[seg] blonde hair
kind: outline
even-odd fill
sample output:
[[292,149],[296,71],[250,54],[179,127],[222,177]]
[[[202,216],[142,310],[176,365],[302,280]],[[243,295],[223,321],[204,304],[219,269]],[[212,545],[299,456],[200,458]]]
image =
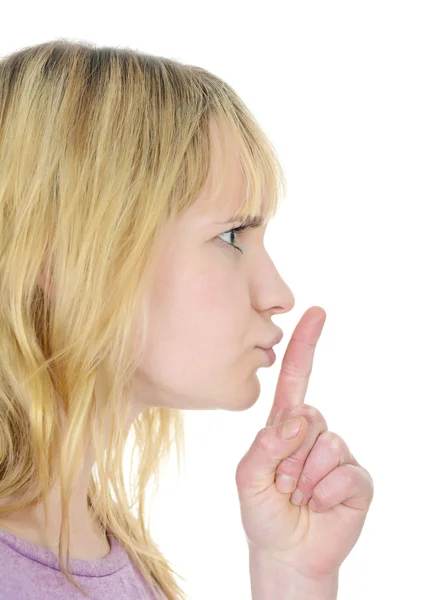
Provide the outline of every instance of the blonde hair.
[[[162,230],[167,220],[186,210],[196,201],[207,179],[211,158],[210,122],[214,119],[236,144],[247,191],[234,216],[262,216],[265,224],[275,213],[286,186],[281,164],[265,133],[230,85],[205,69],[126,48],[102,47],[62,38],[15,51],[0,60],[0,499],[13,495],[22,500],[0,507],[0,517],[42,502],[46,513],[46,499],[55,482],[55,465],[59,464],[62,516],[60,539],[60,566],[67,579],[88,597],[69,571],[69,516],[71,492],[89,441],[94,445],[95,459],[87,502],[105,532],[109,531],[118,539],[157,597],[159,588],[168,600],[183,600],[188,598],[175,580],[173,570],[153,540],[145,520],[146,487],[153,476],[158,491],[160,470],[175,444],[179,471],[184,453],[183,416],[181,411],[150,406],[126,425],[132,399],[131,382],[142,355],[135,352],[137,338],[145,337],[151,289]],[[123,467],[124,451],[131,432],[134,437],[131,456],[137,455],[137,466],[128,482],[131,498],[127,496]],[[46,268],[60,294],[47,295],[38,283]],[[107,391],[101,405],[95,406],[95,380],[100,376]],[[144,329],[136,336],[135,324],[144,307]],[[64,530],[67,536],[67,567],[63,561]],[[65,415],[66,433],[61,429],[61,414]],[[114,425],[100,430],[99,422]]]

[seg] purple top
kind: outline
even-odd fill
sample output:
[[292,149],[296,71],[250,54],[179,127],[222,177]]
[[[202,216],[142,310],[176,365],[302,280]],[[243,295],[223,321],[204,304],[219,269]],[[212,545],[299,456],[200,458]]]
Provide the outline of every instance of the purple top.
[[[58,555],[45,548],[18,537],[0,528],[0,600],[45,600],[46,598],[58,600],[71,600],[84,599],[85,597],[61,572]],[[154,596],[148,585],[134,566],[123,546],[111,533],[107,532],[111,552],[101,559],[89,560],[70,558],[70,569],[76,582],[95,600],[153,600]],[[64,564],[66,559],[64,554]]]

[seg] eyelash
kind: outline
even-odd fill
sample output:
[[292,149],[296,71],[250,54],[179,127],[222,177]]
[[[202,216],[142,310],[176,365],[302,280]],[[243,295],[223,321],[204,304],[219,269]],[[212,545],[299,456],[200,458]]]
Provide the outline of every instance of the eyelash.
[[[219,235],[225,235],[231,233],[235,233],[239,238],[239,236],[244,230],[248,228],[248,226],[244,225],[236,228],[234,228],[226,232],[224,232]],[[232,243],[225,242],[223,241],[225,240],[220,240],[224,243],[231,249],[234,248],[234,249],[239,251],[243,254],[242,249]]]

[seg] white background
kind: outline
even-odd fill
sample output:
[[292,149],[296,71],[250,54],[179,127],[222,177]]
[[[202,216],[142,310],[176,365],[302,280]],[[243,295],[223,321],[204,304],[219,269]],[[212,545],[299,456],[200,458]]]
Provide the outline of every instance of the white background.
[[247,600],[251,597],[247,545],[241,522],[234,476],[239,461],[265,423],[271,407],[281,361],[294,327],[309,306],[320,305],[328,316],[318,345],[306,402],[322,411],[330,430],[339,434],[375,481],[375,495],[360,538],[340,570],[339,600],[422,597],[426,594],[427,528],[426,406],[427,402],[427,276],[428,126],[427,111],[428,23],[426,2],[403,1],[243,2],[92,2],[76,0],[70,4],[43,1],[2,5],[0,25],[0,56],[22,47],[61,37],[104,45],[126,46],[208,68],[232,85],[257,117],[277,149],[286,173],[288,192],[278,216],[267,228],[265,245],[297,300],[293,311],[273,318],[284,334],[274,367],[258,370],[262,394],[255,405],[246,412],[212,411],[186,412],[187,465],[179,480],[175,468],[175,455],[153,511],[153,536],[175,569],[188,580],[185,589],[193,600]]

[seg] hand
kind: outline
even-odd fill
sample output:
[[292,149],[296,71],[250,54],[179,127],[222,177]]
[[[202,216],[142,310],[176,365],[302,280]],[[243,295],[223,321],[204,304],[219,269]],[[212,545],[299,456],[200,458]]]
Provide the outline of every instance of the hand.
[[[304,403],[308,383],[312,368],[316,344],[321,334],[326,318],[326,312],[321,307],[312,307],[306,311],[294,330],[283,359],[272,408],[266,426],[259,431],[254,441],[239,463],[236,472],[236,481],[244,530],[251,551],[279,561],[286,567],[310,579],[334,576],[358,539],[374,494],[373,480],[367,470],[359,464],[341,437],[329,431],[325,419],[318,410]],[[281,439],[281,430],[285,421],[289,421],[293,417],[300,417],[301,427],[297,437],[287,440]],[[280,491],[278,474],[285,474],[295,479],[296,484],[285,493]],[[292,493],[296,488],[304,494],[302,506],[292,504]]]

